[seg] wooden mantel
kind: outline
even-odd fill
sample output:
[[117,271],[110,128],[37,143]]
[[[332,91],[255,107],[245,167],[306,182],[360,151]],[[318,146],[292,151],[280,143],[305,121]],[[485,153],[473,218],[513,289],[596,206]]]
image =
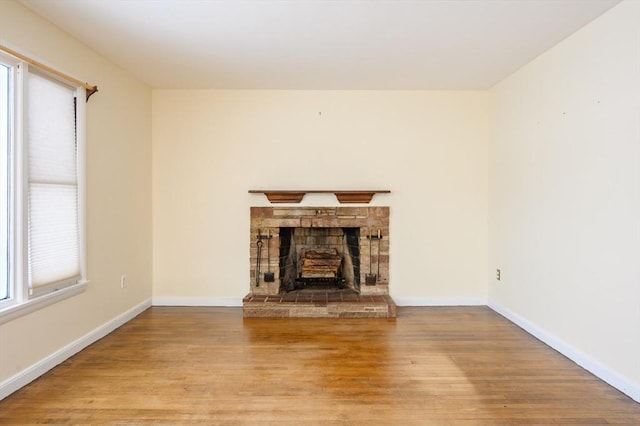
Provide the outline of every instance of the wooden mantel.
[[271,203],[299,203],[307,193],[330,193],[334,194],[340,203],[369,203],[374,195],[377,193],[390,193],[390,190],[249,190],[248,193],[261,193],[265,195]]

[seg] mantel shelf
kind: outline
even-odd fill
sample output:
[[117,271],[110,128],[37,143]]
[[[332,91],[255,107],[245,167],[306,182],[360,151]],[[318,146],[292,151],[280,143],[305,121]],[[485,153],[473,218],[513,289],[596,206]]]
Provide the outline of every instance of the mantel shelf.
[[308,193],[331,193],[335,195],[340,204],[349,203],[362,203],[366,204],[370,202],[373,197],[376,193],[390,193],[390,190],[248,190],[249,193],[263,193],[271,203],[300,203],[304,196]]

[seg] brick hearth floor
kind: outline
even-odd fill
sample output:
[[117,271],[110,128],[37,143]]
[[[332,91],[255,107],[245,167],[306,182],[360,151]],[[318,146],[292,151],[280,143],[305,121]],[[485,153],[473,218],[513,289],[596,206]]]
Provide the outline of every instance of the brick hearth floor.
[[389,295],[383,295],[363,296],[350,289],[335,290],[317,289],[304,289],[280,294],[276,296],[269,296],[247,295],[243,300],[243,317],[323,317],[346,318],[391,318],[396,317],[396,305]]

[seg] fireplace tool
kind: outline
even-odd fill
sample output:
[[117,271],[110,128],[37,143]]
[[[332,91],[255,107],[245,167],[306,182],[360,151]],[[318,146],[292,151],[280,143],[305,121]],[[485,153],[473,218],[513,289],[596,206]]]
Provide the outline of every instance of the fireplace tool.
[[270,240],[271,238],[270,231],[268,231],[267,235],[263,235],[258,232],[257,241],[257,250],[256,273],[256,287],[259,287],[259,283],[261,260],[261,252],[263,244],[263,240],[267,240],[267,259],[268,271],[264,273],[264,282],[274,282],[275,280],[274,272],[270,271]]
[[271,238],[270,231],[268,231],[267,238],[267,262],[268,268],[267,266],[268,271],[264,273],[264,282],[274,282],[275,280],[274,271],[273,273],[270,269],[270,240]]
[[260,271],[261,255],[261,251],[263,243],[260,235],[258,235],[258,239],[256,243],[257,249],[256,262],[256,266],[255,277],[256,281],[255,286],[259,288],[260,282]]
[[369,273],[365,275],[365,284],[368,285],[375,285],[377,281],[377,275],[372,273],[372,239],[375,237],[370,234],[370,231],[368,236],[369,242]]
[[378,230],[377,247],[377,255],[376,259],[377,267],[377,279],[380,279],[380,252],[381,240],[382,238],[380,234],[380,230]]

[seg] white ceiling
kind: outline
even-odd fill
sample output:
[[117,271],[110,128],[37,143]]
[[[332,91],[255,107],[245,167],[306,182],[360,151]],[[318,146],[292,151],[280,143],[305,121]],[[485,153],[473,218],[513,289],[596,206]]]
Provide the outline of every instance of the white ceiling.
[[22,4],[57,25],[154,88],[203,89],[487,89],[616,4],[619,0],[203,0],[21,0]]

